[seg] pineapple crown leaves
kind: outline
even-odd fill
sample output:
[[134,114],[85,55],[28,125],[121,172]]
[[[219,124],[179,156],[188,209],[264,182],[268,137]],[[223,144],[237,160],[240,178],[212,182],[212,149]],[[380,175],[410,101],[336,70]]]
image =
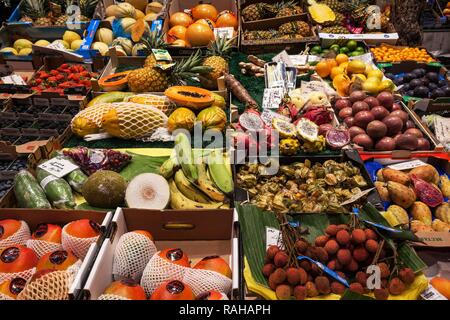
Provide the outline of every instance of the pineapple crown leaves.
[[171,74],[174,83],[178,83],[183,80],[190,80],[196,77],[200,74],[206,74],[212,72],[213,68],[206,66],[202,66],[203,59],[201,50],[198,50],[190,56],[178,62],[175,66]]
[[152,49],[164,49],[168,46],[167,45],[163,39],[164,39],[165,34],[159,34],[158,31],[154,30],[155,31],[150,31],[150,29],[148,25],[147,24],[146,29],[147,27],[146,36],[142,37],[141,41],[140,41],[145,47],[145,54],[148,55],[152,54]]
[[46,9],[49,5],[47,0],[26,0],[21,3],[21,5],[22,17],[27,16],[33,19],[38,19],[36,18],[44,17],[46,14]]
[[211,42],[208,48],[208,52],[207,55],[210,56],[219,56],[225,58],[225,59],[230,58],[231,48],[235,41],[236,37],[227,40],[226,37],[217,37],[216,40]]

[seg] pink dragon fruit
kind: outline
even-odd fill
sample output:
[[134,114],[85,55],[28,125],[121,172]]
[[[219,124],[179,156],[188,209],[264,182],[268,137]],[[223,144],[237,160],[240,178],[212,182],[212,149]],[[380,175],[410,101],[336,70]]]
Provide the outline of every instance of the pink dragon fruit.
[[324,124],[329,123],[332,121],[332,113],[324,108],[325,107],[311,107],[303,116],[303,118],[310,120],[320,126],[320,125]]
[[429,206],[433,208],[439,205],[444,202],[443,196],[440,190],[433,185],[417,177],[417,176],[412,173],[411,178],[413,182],[415,191],[421,201]]

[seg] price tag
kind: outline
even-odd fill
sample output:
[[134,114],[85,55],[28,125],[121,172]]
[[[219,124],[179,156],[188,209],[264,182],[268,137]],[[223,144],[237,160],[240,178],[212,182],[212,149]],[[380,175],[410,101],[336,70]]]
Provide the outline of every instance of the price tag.
[[282,100],[284,96],[284,88],[266,88],[264,91],[262,108],[265,109],[278,109]]
[[402,171],[403,170],[407,170],[422,166],[427,165],[426,163],[420,160],[411,160],[413,161],[409,161],[396,164],[390,165],[387,167],[389,168]]
[[442,143],[446,143],[444,142],[450,141],[450,118],[447,118],[439,116],[435,116],[433,121],[435,132],[436,138]]
[[214,28],[214,32],[216,39],[225,37],[227,39],[232,39],[234,35],[234,28],[232,27],[225,27],[221,28]]
[[[280,230],[274,228],[268,227],[266,227],[266,251],[271,245],[280,246],[280,244],[282,244],[281,240],[280,242],[282,236]],[[285,248],[280,248],[283,249]]]
[[420,296],[425,300],[446,300],[448,299],[441,295],[430,283],[427,288],[422,292]]
[[326,92],[325,84],[319,81],[309,81],[311,82],[302,81],[301,84],[301,94],[303,95],[307,95],[313,92]]
[[5,84],[23,85],[26,85],[26,83],[23,79],[23,78],[15,74],[11,74],[13,75],[6,76],[1,78],[1,81]]
[[173,60],[170,54],[167,50],[163,49],[152,49],[152,52],[155,57],[156,61],[166,61],[170,62]]
[[352,203],[371,192],[371,191],[375,189],[376,188],[370,188],[370,189],[362,191],[354,195],[349,199],[340,204],[342,205],[341,206],[347,205]]
[[289,122],[291,122],[291,119],[285,116],[271,110],[267,109],[263,109],[263,110],[260,117],[267,126],[271,127],[273,122],[273,119],[277,118]]
[[53,49],[65,51],[67,50],[64,46],[60,41],[57,41],[53,42],[46,46],[46,48],[50,48]]
[[65,176],[75,170],[79,168],[78,166],[67,160],[58,158],[53,158],[39,165],[38,167],[59,178],[61,178]]
[[295,66],[287,52],[284,50],[281,52],[272,59],[273,62],[282,62],[288,67],[293,67]]
[[303,66],[307,64],[308,59],[308,55],[290,55],[289,57],[291,61],[294,66]]

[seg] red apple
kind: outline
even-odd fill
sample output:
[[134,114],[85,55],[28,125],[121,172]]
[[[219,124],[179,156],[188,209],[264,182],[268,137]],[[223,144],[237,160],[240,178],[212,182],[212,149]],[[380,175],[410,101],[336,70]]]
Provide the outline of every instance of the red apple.
[[45,241],[53,243],[61,243],[61,237],[62,229],[60,226],[52,224],[42,223],[43,224],[39,224],[37,228],[32,235],[32,239]]
[[3,249],[0,254],[0,273],[12,273],[21,272],[33,268],[37,265],[38,259],[37,255],[33,250],[23,246],[19,245]]

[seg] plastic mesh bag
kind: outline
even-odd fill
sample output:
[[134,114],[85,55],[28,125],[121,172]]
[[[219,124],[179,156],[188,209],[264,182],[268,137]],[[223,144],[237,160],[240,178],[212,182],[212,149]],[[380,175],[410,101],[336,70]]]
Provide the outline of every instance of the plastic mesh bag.
[[21,227],[13,234],[7,238],[2,240],[0,240],[0,250],[11,246],[18,245],[26,245],[27,240],[31,239],[31,235],[29,227],[25,221],[21,221]]
[[146,266],[152,257],[157,251],[156,247],[153,242],[146,236],[142,234],[134,232],[130,232],[123,234],[119,240],[115,250],[113,264],[113,276],[116,281],[125,278],[130,278],[139,281]]

